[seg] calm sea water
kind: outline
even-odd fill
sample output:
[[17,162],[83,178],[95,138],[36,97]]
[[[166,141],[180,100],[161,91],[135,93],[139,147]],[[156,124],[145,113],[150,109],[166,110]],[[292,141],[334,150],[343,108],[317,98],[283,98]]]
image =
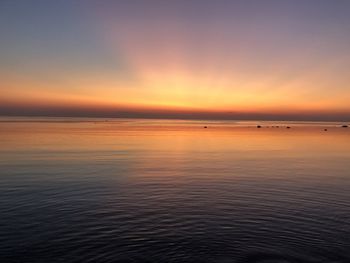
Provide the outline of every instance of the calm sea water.
[[[350,262],[350,129],[340,128],[338,123],[289,123],[127,120],[1,118],[0,123],[0,262],[239,262]],[[256,128],[257,124],[263,125],[261,129]]]

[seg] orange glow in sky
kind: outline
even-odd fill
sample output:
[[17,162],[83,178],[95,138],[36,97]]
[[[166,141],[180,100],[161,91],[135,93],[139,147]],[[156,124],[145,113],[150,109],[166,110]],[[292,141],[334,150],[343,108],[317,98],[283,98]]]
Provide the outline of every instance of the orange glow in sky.
[[[217,1],[176,1],[167,4],[159,1],[122,3],[89,4],[79,1],[77,5],[38,3],[46,12],[38,14],[35,6],[2,4],[1,24],[11,25],[11,29],[0,26],[0,33],[6,39],[0,50],[2,57],[0,64],[1,98],[0,113],[21,114],[26,107],[43,107],[42,114],[51,107],[66,107],[117,109],[199,112],[281,113],[314,114],[319,120],[324,113],[345,116],[350,112],[350,90],[348,86],[350,77],[347,71],[350,65],[350,37],[344,26],[344,20],[350,20],[342,10],[350,8],[350,4],[313,7],[302,1],[292,8],[288,2],[263,5],[257,1],[254,5],[248,5],[241,1],[234,3]],[[331,17],[325,22],[324,16]]]

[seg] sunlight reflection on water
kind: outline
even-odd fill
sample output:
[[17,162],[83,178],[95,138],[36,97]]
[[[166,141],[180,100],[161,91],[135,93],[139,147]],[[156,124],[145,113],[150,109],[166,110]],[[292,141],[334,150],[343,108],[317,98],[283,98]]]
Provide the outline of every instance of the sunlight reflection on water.
[[[258,122],[264,128],[256,129],[256,122],[160,121],[140,120],[54,119],[21,119],[1,119],[0,124],[0,233],[0,258],[1,262],[182,262],[350,262],[350,182],[349,178],[350,144],[350,130],[340,128],[336,123],[284,123]],[[288,124],[293,128],[284,129]]]

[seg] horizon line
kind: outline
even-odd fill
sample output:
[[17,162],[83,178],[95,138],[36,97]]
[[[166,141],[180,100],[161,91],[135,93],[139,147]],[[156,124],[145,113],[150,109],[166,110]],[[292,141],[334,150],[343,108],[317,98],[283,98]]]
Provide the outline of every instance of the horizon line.
[[70,117],[105,118],[161,119],[206,120],[227,120],[282,121],[327,121],[350,122],[350,110],[318,109],[284,108],[274,108],[262,110],[253,109],[249,110],[239,109],[234,110],[224,109],[204,109],[156,106],[142,106],[106,105],[58,104],[54,102],[44,104],[40,102],[30,104],[26,103],[14,103],[3,101],[0,105],[0,116],[15,117]]
[[106,114],[100,112],[96,112],[92,114],[88,112],[74,112],[69,113],[65,112],[49,112],[45,113],[39,112],[17,112],[19,113],[11,112],[0,112],[0,117],[19,117],[28,118],[32,117],[34,118],[38,117],[47,118],[96,118],[101,119],[105,118],[120,119],[139,119],[170,120],[191,120],[224,121],[298,121],[305,122],[303,121],[316,122],[350,122],[350,117],[349,115],[341,117],[341,116],[331,114],[319,116],[320,115],[304,114],[303,115],[297,114],[284,114],[280,115],[276,114],[259,113],[238,113],[234,114],[216,113],[184,113],[180,114],[176,113],[169,114],[160,112],[151,114],[147,112],[127,112],[113,112]]

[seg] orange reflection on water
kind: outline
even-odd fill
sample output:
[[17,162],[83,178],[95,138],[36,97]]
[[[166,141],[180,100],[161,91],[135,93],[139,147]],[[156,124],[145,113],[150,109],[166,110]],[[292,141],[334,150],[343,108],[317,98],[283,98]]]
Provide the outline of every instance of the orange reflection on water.
[[[113,158],[113,152],[117,155],[123,153],[126,157],[149,161],[152,160],[164,165],[172,161],[172,157],[180,157],[188,161],[194,160],[199,156],[221,160],[228,160],[238,158],[258,158],[307,157],[335,157],[341,155],[350,157],[350,130],[331,124],[308,125],[309,124],[295,125],[290,129],[286,129],[287,124],[279,124],[279,129],[269,123],[258,130],[253,122],[242,122],[238,123],[230,122],[215,122],[187,121],[157,121],[120,119],[122,120],[74,119],[53,119],[36,121],[6,121],[0,123],[1,156],[2,162],[14,162],[19,161],[23,158],[55,158],[55,153],[65,153],[58,157],[68,160],[72,158],[103,158],[104,154],[109,153],[108,158]],[[158,158],[145,158],[153,155]],[[328,131],[323,131],[326,126]],[[204,128],[205,124],[209,128]]]

